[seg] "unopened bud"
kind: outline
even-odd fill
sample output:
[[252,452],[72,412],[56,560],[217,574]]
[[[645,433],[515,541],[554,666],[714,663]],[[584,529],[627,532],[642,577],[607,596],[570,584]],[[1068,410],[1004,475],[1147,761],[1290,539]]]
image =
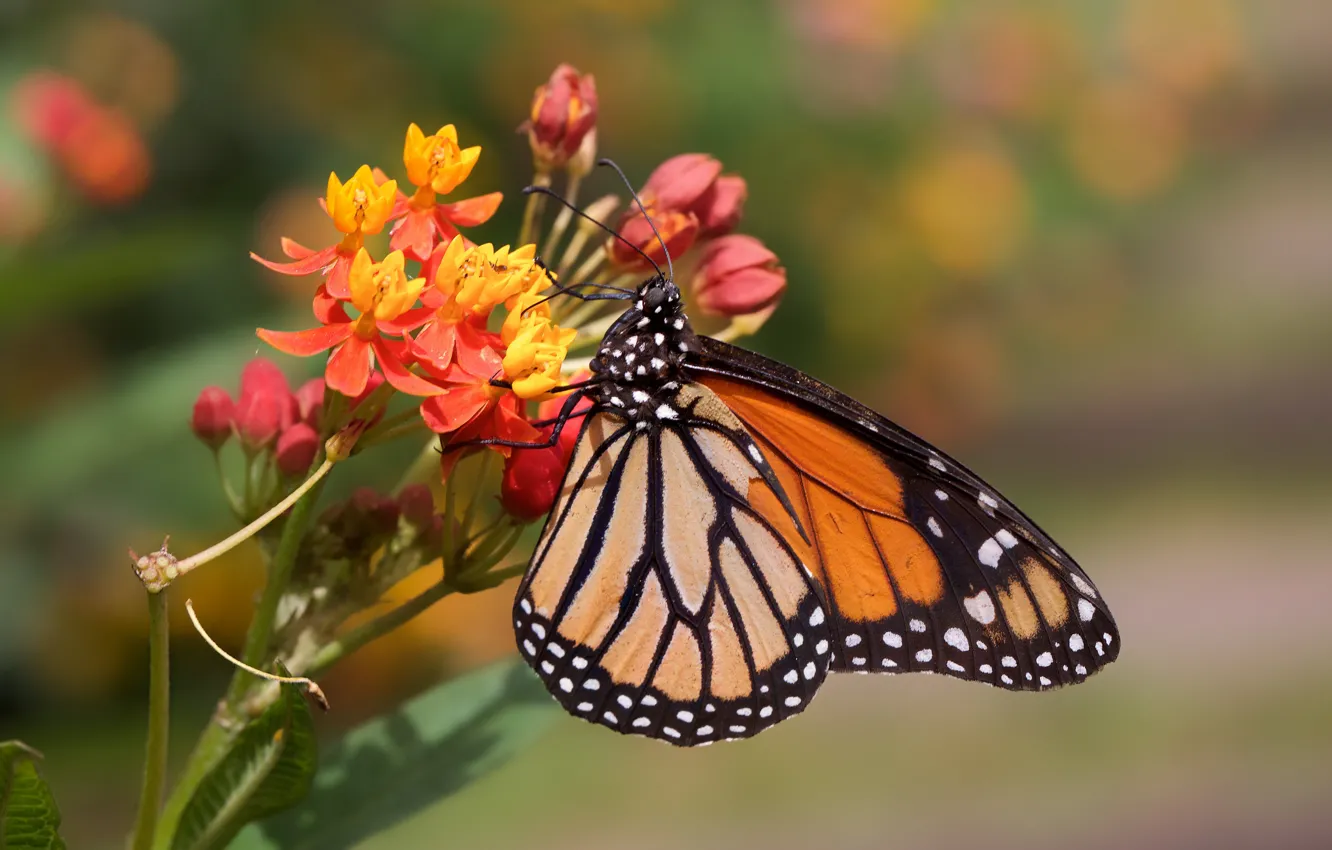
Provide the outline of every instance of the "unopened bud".
[[229,394],[218,386],[208,386],[201,391],[194,405],[191,422],[191,429],[200,440],[216,450],[228,440],[232,432],[232,422],[235,406]]

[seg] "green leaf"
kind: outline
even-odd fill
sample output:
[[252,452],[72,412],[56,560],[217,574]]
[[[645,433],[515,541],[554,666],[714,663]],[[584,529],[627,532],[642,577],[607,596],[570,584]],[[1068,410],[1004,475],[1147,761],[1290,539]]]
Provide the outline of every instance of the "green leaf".
[[555,713],[555,704],[529,669],[518,661],[502,662],[435,688],[391,713],[356,728],[321,757],[322,766],[308,800],[294,811],[244,830],[234,847],[246,850],[331,850],[350,847],[466,787],[533,742]]
[[284,686],[278,699],[261,715],[244,728],[225,757],[202,781],[182,813],[171,850],[208,850],[225,847],[246,824],[289,808],[304,798],[309,791],[316,771],[317,756],[312,717],[300,687]]
[[64,850],[65,844],[58,834],[61,817],[50,789],[38,774],[34,762],[41,755],[19,741],[0,742],[0,850]]

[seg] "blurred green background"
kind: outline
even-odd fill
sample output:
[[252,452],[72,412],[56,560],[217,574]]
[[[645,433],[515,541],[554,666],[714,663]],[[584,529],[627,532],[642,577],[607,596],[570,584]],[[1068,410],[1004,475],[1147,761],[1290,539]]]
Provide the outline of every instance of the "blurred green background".
[[[519,125],[534,87],[562,60],[599,78],[601,148],[638,180],[674,152],[709,151],[750,182],[744,230],[773,246],[791,275],[785,305],[751,346],[832,382],[969,463],[1041,522],[1092,574],[1115,609],[1126,643],[1119,663],[1083,687],[1042,696],[1014,695],[935,678],[847,678],[829,683],[813,711],[750,742],[687,753],[560,718],[537,747],[369,847],[1029,847],[1332,847],[1331,488],[1332,356],[1332,17],[1321,0],[1141,0],[971,3],[916,0],[386,2],[203,0],[0,0],[0,548],[0,738],[21,737],[43,751],[72,847],[117,848],[129,826],[140,766],[146,668],[144,605],[123,550],[152,550],[165,532],[186,553],[232,528],[207,455],[185,427],[196,391],[209,382],[233,388],[241,365],[261,350],[252,329],[307,325],[309,283],[265,273],[246,252],[276,255],[279,234],[326,245],[333,233],[314,202],[330,169],[345,177],[364,161],[398,174],[405,125],[456,123],[463,141],[486,149],[466,189],[509,196],[486,237],[514,234],[530,167]],[[451,599],[323,682],[339,711],[321,721],[328,736],[435,681],[512,652],[508,587],[475,598]],[[184,583],[223,644],[239,645],[259,574],[256,554],[244,550]],[[175,617],[176,756],[206,718],[228,672]],[[101,120],[57,146],[32,121],[55,73],[97,103]],[[360,466],[354,483],[394,481],[399,468]],[[313,364],[277,357],[295,379]]]

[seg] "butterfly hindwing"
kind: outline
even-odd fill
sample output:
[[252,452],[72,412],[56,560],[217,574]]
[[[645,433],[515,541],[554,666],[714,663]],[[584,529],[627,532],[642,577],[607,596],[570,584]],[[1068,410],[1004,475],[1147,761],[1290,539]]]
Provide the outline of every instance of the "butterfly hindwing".
[[514,610],[520,651],[569,713],[622,731],[691,746],[748,736],[803,710],[825,677],[832,653],[832,631],[818,586],[766,515],[750,502],[751,493],[779,506],[786,498],[737,419],[706,389],[688,384],[677,393],[669,419],[659,428],[637,429],[614,413],[594,413],[585,424],[556,504],[519,591]]

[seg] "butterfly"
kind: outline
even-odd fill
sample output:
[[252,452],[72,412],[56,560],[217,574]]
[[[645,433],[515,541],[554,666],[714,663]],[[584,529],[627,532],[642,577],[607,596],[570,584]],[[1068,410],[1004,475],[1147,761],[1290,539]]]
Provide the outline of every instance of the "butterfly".
[[805,710],[830,673],[935,673],[1017,691],[1042,691],[1081,682],[1118,657],[1119,631],[1099,591],[1075,561],[1008,500],[957,461],[844,394],[793,368],[693,331],[675,282],[659,270],[630,293],[632,302],[607,331],[591,363],[592,378],[571,390],[556,428],[583,419],[562,486],[516,594],[513,613],[519,652],[569,714],[618,730],[688,747],[752,736]]

